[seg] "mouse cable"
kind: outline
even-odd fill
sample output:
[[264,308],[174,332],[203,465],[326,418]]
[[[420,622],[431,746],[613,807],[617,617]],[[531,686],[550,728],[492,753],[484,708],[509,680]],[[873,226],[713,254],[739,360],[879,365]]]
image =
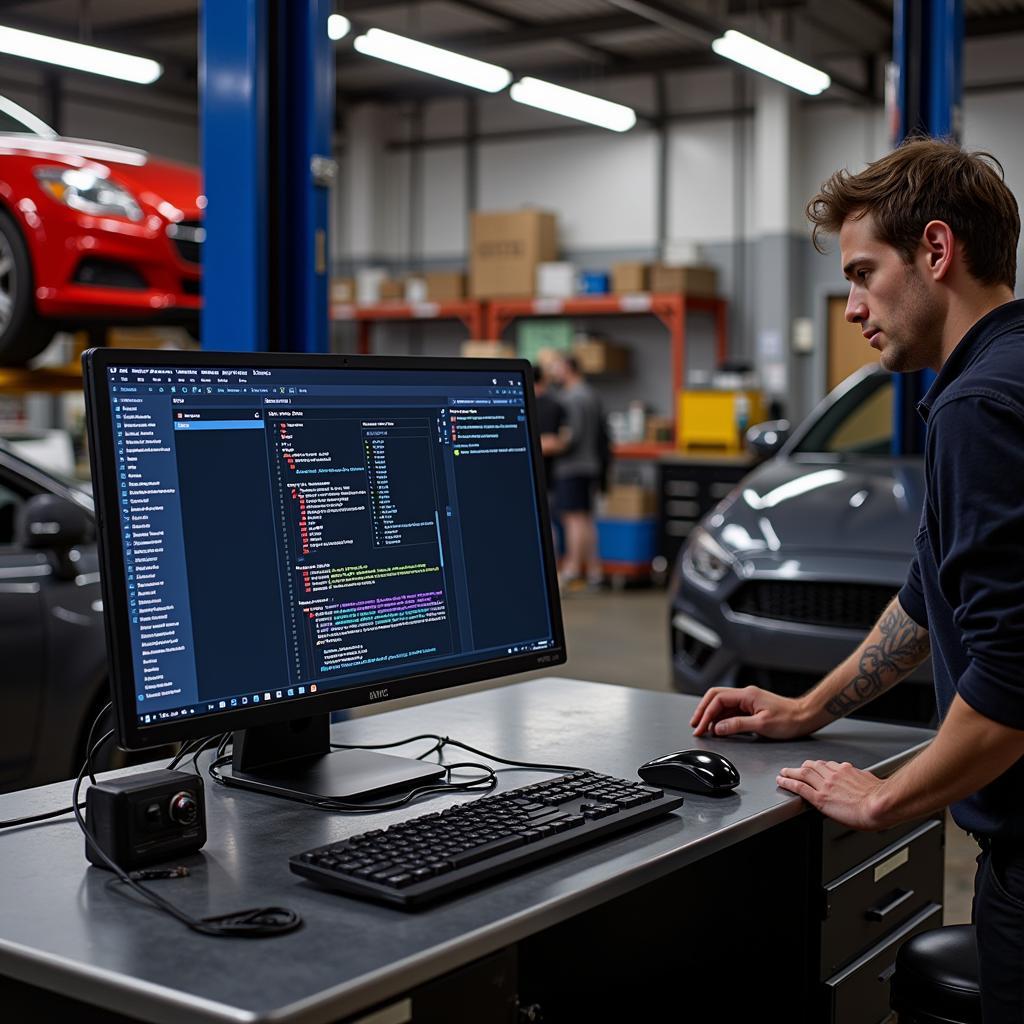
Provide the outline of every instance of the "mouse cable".
[[[169,914],[194,931],[216,937],[260,938],[285,934],[301,927],[302,919],[298,914],[286,908],[274,906],[253,908],[226,914],[197,919],[192,917],[152,890],[141,884],[137,877],[125,871],[101,848],[89,829],[80,809],[79,795],[93,752],[113,736],[112,730],[98,740],[75,780],[72,801],[72,808],[77,822],[90,848],[120,881],[161,910]],[[174,870],[168,871],[166,877],[185,877]],[[148,873],[138,872],[139,877],[146,877]]]

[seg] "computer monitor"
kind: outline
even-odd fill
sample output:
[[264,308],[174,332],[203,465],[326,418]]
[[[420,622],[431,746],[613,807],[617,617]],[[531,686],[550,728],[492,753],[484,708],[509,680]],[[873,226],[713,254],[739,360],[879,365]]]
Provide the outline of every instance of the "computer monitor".
[[127,750],[233,732],[233,757],[225,776],[238,784],[300,799],[363,799],[417,785],[443,774],[437,764],[366,751],[330,752],[329,713],[565,662],[565,647],[528,363],[520,360],[404,358],[95,349],[82,357],[117,741]]

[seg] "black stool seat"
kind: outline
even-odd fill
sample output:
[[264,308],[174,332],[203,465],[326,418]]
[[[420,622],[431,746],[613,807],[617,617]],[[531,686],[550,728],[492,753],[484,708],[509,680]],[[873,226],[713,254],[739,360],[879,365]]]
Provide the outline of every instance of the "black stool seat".
[[899,950],[891,983],[890,1005],[899,1015],[901,1024],[981,1024],[981,1010],[975,930],[971,924],[945,927],[922,933],[908,940]]

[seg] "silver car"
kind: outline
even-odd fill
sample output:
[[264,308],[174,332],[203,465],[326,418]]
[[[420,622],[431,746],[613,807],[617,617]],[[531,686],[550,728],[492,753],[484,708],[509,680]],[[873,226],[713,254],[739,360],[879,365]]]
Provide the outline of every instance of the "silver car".
[[[712,685],[739,686],[753,684],[789,696],[803,693],[852,652],[905,581],[924,500],[924,477],[922,456],[893,457],[890,453],[893,412],[892,377],[872,366],[853,375],[828,396],[789,438],[785,424],[765,424],[750,431],[752,447],[771,457],[743,479],[691,534],[675,568],[671,587],[670,626],[674,686],[682,692],[699,695]],[[925,663],[907,680],[862,709],[865,717],[919,724],[932,723],[935,714],[930,663]]]

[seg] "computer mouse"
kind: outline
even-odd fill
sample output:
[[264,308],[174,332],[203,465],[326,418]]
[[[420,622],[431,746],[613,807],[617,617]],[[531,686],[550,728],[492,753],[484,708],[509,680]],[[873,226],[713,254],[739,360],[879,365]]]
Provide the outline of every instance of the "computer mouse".
[[740,776],[734,765],[723,755],[711,750],[699,749],[689,749],[668,754],[647,762],[638,769],[638,775],[649,784],[694,793],[711,795],[728,794],[740,783]]

